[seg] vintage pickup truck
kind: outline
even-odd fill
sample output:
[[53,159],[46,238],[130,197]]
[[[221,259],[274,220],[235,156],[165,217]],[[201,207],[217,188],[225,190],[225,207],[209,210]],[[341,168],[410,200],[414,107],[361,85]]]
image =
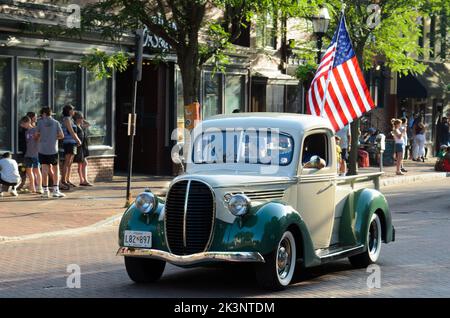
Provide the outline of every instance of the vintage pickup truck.
[[[383,194],[378,191],[378,179],[381,173],[342,177],[337,175],[337,159],[334,132],[326,119],[314,116],[278,113],[242,113],[229,115],[220,115],[204,121],[192,138],[192,143],[186,155],[186,173],[175,178],[171,183],[165,200],[148,190],[138,195],[135,201],[124,213],[119,228],[119,248],[117,255],[124,256],[127,273],[132,280],[138,283],[156,282],[162,275],[166,262],[183,267],[201,266],[217,262],[252,262],[258,283],[265,288],[281,289],[290,284],[295,270],[316,266],[338,259],[347,257],[355,267],[364,267],[379,260],[382,242],[387,243],[395,240],[395,233],[388,204]],[[374,181],[375,188],[358,187],[360,181]]]

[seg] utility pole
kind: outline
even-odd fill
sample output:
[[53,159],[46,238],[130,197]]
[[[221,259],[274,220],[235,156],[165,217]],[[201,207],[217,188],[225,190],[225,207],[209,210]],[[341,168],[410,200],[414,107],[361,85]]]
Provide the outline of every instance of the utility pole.
[[132,113],[129,113],[128,120],[128,134],[130,139],[129,142],[128,165],[127,185],[126,196],[126,202],[125,207],[130,206],[132,201],[131,194],[131,180],[133,164],[134,141],[134,137],[136,133],[136,124],[137,116],[136,112],[137,94],[137,86],[138,82],[142,80],[142,66],[143,56],[144,30],[139,28],[136,32],[136,37],[134,73],[133,74],[133,88]]

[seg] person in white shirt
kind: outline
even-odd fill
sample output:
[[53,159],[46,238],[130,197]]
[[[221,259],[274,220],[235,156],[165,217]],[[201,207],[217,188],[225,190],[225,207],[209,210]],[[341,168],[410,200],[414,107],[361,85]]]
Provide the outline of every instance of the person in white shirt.
[[[408,126],[407,121],[408,121],[406,117],[402,117],[401,120],[402,123],[400,129],[403,135],[403,159],[407,159],[407,154],[406,154],[408,143],[408,139],[407,132]],[[402,160],[401,171],[402,172],[407,172],[403,165],[403,161]]]
[[18,196],[16,189],[17,184],[21,181],[20,175],[17,162],[11,158],[11,153],[7,152],[3,154],[2,159],[0,159],[0,181],[1,187],[0,192],[0,196],[3,196],[3,192],[7,192],[10,186],[11,188],[10,194],[14,196]]

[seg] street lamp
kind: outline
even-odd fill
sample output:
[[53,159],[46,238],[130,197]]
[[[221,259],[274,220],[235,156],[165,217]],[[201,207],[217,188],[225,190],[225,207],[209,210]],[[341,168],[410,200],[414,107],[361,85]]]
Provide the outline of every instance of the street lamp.
[[315,34],[317,38],[318,58],[318,64],[320,64],[321,57],[322,43],[322,38],[326,33],[327,32],[330,20],[329,12],[325,6],[322,6],[319,11],[318,15],[314,16],[311,18],[313,26],[313,33]]

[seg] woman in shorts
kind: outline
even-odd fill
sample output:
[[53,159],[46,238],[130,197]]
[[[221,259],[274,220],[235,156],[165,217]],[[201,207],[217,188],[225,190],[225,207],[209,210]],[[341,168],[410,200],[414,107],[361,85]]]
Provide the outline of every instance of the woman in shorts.
[[63,125],[62,125],[64,136],[63,142],[64,156],[64,164],[62,172],[61,183],[61,188],[64,190],[69,190],[70,186],[77,187],[70,180],[71,167],[73,162],[74,157],[77,153],[77,148],[82,144],[76,133],[77,126],[75,124],[72,118],[74,111],[74,107],[69,104],[63,107]]
[[77,153],[74,158],[74,162],[78,164],[78,171],[80,182],[80,186],[94,186],[88,180],[88,164],[87,157],[89,156],[87,140],[85,130],[89,125],[84,119],[81,112],[75,112],[73,116],[74,121],[76,125],[76,129],[77,135],[81,142],[81,144],[77,149]]
[[404,135],[405,131],[401,129],[402,121],[399,119],[395,119],[395,118],[391,120],[391,124],[393,125],[392,132],[391,132],[394,138],[395,142],[395,146],[394,151],[396,159],[396,174],[399,175],[404,175],[404,174],[401,170],[403,158],[404,146]]

